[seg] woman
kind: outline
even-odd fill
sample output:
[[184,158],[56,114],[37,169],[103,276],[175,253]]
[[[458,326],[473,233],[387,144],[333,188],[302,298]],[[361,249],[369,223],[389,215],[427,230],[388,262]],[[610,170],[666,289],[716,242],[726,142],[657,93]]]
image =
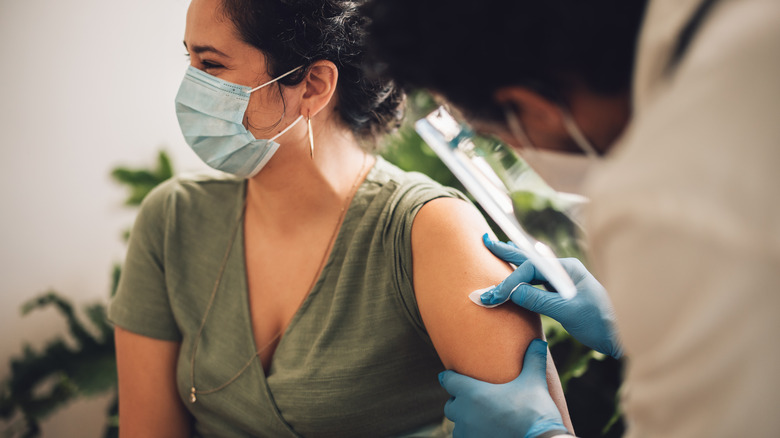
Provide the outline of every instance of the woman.
[[[478,237],[489,229],[479,213],[456,192],[417,174],[405,173],[360,147],[397,120],[403,95],[389,83],[367,80],[361,73],[362,24],[353,1],[193,0],[188,11],[184,41],[191,63],[177,97],[177,114],[186,140],[206,163],[233,176],[179,178],[165,183],[147,197],[134,227],[120,286],[109,313],[116,326],[121,431],[122,437],[249,436],[434,436],[440,433],[446,394],[439,386],[436,375],[446,367],[491,382],[509,381],[519,373],[518,361],[532,338],[542,336],[538,317],[519,309],[484,310],[468,301],[468,292],[501,281],[511,269],[486,251]],[[560,386],[553,370],[549,387],[566,417]],[[441,299],[459,293],[463,300]]]

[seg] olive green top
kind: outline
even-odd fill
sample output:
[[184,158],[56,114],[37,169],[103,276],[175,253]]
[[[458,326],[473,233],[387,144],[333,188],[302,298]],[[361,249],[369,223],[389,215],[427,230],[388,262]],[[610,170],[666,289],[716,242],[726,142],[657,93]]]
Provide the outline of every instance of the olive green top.
[[249,310],[242,226],[232,239],[232,231],[241,218],[245,192],[245,181],[227,177],[180,177],[162,184],[146,197],[133,229],[119,288],[109,310],[110,320],[124,329],[153,338],[181,342],[177,368],[177,386],[182,399],[194,418],[194,436],[245,437],[298,437],[439,436],[442,431],[443,408],[448,396],[438,383],[437,373],[444,369],[421,321],[412,284],[411,228],[414,217],[424,203],[439,197],[464,197],[455,190],[441,186],[421,174],[404,172],[379,157],[350,204],[323,272],[282,336],[267,376],[258,358],[229,385],[212,394],[199,394],[196,403],[190,403],[191,362],[194,343],[228,245],[234,240],[220,284],[196,349],[194,381],[199,392],[216,388],[232,379],[255,353],[255,347]]

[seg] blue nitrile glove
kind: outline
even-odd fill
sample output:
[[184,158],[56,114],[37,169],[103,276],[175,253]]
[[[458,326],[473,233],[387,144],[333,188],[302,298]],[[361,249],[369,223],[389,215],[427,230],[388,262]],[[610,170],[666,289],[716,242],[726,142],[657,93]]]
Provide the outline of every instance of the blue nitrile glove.
[[512,302],[533,312],[548,316],[559,322],[567,332],[583,344],[599,352],[617,358],[622,357],[622,347],[619,342],[616,331],[614,311],[605,289],[586,269],[580,261],[574,258],[558,259],[575,284],[577,292],[576,296],[569,300],[563,299],[558,293],[545,291],[525,283],[547,281],[541,273],[537,271],[524,254],[514,245],[491,240],[486,233],[483,237],[483,242],[494,255],[519,267],[495,288],[481,295],[481,301],[488,305],[503,302],[510,293]]
[[492,384],[476,380],[451,371],[445,371],[439,374],[440,383],[452,396],[445,406],[445,416],[454,422],[453,438],[470,437],[510,438],[523,437],[548,437],[557,435],[568,434],[559,411],[549,394],[546,377],[547,343],[539,339],[533,339],[526,352],[521,373],[515,380],[504,384]]

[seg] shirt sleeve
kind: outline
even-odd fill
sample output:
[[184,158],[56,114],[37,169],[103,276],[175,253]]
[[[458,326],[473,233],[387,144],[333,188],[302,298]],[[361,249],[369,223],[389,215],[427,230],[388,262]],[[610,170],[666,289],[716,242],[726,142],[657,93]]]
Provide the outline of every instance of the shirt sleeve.
[[110,305],[108,313],[109,320],[114,324],[127,330],[141,335],[162,340],[177,341],[182,338],[174,318],[166,285],[165,268],[165,244],[173,182],[169,181],[157,187],[144,199],[130,235],[128,251],[120,276],[117,292]]

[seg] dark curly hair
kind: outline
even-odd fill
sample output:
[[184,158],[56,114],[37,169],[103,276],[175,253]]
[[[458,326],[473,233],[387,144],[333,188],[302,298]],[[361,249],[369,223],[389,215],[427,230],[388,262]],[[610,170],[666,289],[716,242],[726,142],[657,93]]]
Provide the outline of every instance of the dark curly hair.
[[469,116],[489,120],[503,120],[503,111],[494,100],[494,91],[505,86],[525,86],[553,101],[564,103],[568,91],[575,85],[583,84],[593,92],[609,95],[628,92],[630,85],[637,35],[645,8],[646,0],[409,0],[372,0],[360,9],[371,19],[367,44],[376,71],[394,79],[408,91],[414,88],[424,88],[437,91]]
[[270,77],[277,77],[300,65],[305,67],[277,82],[283,85],[297,85],[304,79],[309,67],[314,61],[327,60],[335,64],[339,72],[337,91],[338,100],[337,111],[343,121],[362,142],[370,147],[376,137],[397,127],[403,115],[404,94],[393,82],[373,75],[369,77],[365,74],[364,46],[366,19],[357,9],[363,1],[327,0],[222,0],[222,12],[234,24],[241,39],[262,51],[266,57]]

